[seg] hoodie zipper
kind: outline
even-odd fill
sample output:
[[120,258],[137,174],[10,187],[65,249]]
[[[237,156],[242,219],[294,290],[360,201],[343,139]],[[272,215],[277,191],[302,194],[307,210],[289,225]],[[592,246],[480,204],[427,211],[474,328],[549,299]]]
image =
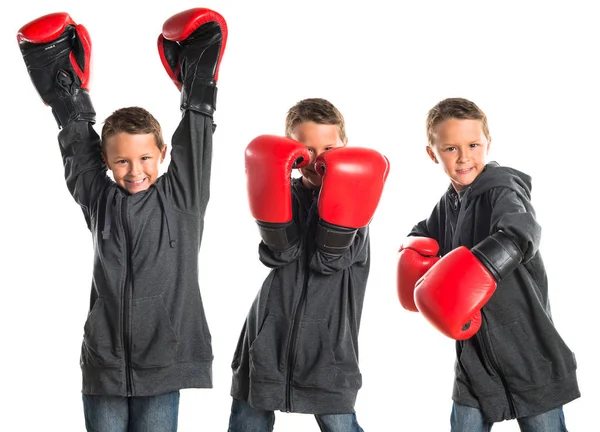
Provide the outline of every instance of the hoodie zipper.
[[[298,329],[298,325],[302,312],[302,306],[304,305],[307,291],[309,274],[309,265],[308,260],[305,260],[304,269],[303,288],[298,302],[295,307],[293,316],[294,316],[290,332],[290,343],[288,344],[287,363],[288,367],[287,371],[286,388],[286,400],[285,404],[286,408],[286,412],[291,412],[292,408],[291,397],[291,392],[293,376],[293,372],[295,365],[295,357],[297,345]],[[305,248],[306,256],[308,257],[309,244]]]
[[[309,272],[309,259],[305,258],[304,265],[303,285],[299,300],[294,309],[292,325],[290,331],[290,337],[288,346],[287,359],[286,388],[285,407],[287,413],[292,411],[291,393],[293,376],[293,371],[295,366],[296,348],[297,350],[298,325],[302,312],[302,306],[304,305],[308,286]],[[304,256],[308,257],[311,246],[311,239],[306,239],[304,249]],[[302,226],[307,226],[307,229],[310,231],[308,224],[309,220],[302,221]],[[313,204],[312,199],[309,208],[309,215],[310,213],[310,208]]]
[[485,357],[497,374],[501,380],[505,391],[505,393],[509,406],[510,413],[512,418],[516,418],[516,409],[514,405],[514,401],[511,395],[507,381],[501,371],[496,355],[491,346],[491,342],[488,340],[487,325],[484,311],[481,309],[482,321],[480,331],[481,335],[480,339],[483,343],[482,347],[483,349],[483,353]]
[[126,271],[126,279],[122,297],[123,311],[122,323],[123,337],[123,344],[125,357],[126,389],[127,396],[133,396],[133,384],[131,374],[131,319],[130,321],[131,298],[133,290],[133,280],[131,272],[132,265],[131,250],[130,228],[127,216],[128,208],[128,204],[127,197],[123,197],[123,209],[122,214],[126,248],[125,247],[126,260],[127,264]]

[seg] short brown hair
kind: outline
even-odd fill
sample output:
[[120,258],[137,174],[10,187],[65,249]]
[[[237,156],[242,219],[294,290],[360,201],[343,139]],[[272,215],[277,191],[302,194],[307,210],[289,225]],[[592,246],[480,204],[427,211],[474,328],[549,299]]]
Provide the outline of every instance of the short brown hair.
[[137,107],[126,107],[114,111],[104,122],[101,135],[103,150],[107,139],[120,133],[139,134],[153,134],[157,146],[161,151],[164,146],[161,127],[159,123],[152,114],[143,108]]
[[487,139],[490,140],[490,136],[487,118],[485,114],[476,104],[469,100],[462,98],[448,98],[439,102],[429,111],[426,122],[426,128],[428,143],[431,147],[434,142],[435,129],[443,121],[449,119],[462,119],[479,120],[481,123],[482,130]]
[[298,102],[288,110],[285,123],[285,133],[287,137],[290,137],[295,127],[302,123],[309,122],[313,122],[319,124],[337,125],[339,130],[339,136],[342,141],[346,140],[345,122],[342,113],[330,102],[321,98],[308,98]]

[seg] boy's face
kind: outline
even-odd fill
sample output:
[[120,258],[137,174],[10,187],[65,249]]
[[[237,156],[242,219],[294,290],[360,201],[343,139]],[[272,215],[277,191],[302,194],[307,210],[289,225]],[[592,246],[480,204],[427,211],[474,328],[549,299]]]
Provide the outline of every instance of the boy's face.
[[435,163],[441,163],[455,190],[460,191],[466,189],[484,169],[490,144],[483,131],[479,120],[461,119],[446,119],[436,127],[433,145],[427,147],[427,153]]
[[103,156],[105,163],[112,172],[115,182],[132,194],[148,189],[157,179],[159,171],[159,165],[164,159],[166,151],[166,144],[161,152],[158,148],[154,136],[150,134],[131,134],[123,132],[108,138],[105,142]]
[[312,122],[304,122],[296,126],[291,134],[291,138],[305,145],[307,148],[311,157],[310,163],[299,169],[302,175],[302,181],[305,186],[311,188],[319,188],[322,183],[322,177],[314,170],[314,164],[317,157],[322,153],[333,148],[342,147],[347,144],[347,139],[342,141],[339,135],[339,128],[337,125],[325,124],[319,124]]

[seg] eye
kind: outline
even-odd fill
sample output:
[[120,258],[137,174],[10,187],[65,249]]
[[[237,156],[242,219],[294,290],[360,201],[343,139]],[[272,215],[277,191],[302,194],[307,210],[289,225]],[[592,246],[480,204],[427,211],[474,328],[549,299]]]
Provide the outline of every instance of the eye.
[[142,160],[145,161],[151,159],[151,156],[146,156],[142,157]]
[[325,150],[326,151],[327,151],[333,148],[332,146],[328,146],[330,147],[326,147]]
[[119,160],[118,159],[116,163],[119,164],[123,164],[127,163],[127,160],[123,159]]
[[478,143],[473,143],[471,144],[470,145],[471,148],[475,148],[481,145]]
[[449,147],[448,147],[443,150],[447,152],[454,151],[456,150],[456,147],[451,147],[453,146]]
[[314,153],[314,150],[312,148],[308,148],[308,152],[310,153]]

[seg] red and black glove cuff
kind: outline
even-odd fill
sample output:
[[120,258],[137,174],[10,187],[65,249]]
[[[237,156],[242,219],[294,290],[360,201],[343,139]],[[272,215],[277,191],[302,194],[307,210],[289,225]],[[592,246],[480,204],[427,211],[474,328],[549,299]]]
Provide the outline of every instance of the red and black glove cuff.
[[513,239],[503,231],[499,231],[486,238],[471,249],[471,251],[487,269],[497,282],[498,282],[507,276],[519,266],[523,259],[523,253]]
[[322,251],[327,253],[339,255],[343,254],[353,243],[356,235],[357,229],[343,227],[331,224],[320,218],[317,224],[316,241],[317,248]]
[[277,252],[282,252],[294,246],[299,240],[299,236],[298,229],[294,221],[291,221],[287,223],[270,223],[256,220],[261,237],[264,243],[271,249]]

